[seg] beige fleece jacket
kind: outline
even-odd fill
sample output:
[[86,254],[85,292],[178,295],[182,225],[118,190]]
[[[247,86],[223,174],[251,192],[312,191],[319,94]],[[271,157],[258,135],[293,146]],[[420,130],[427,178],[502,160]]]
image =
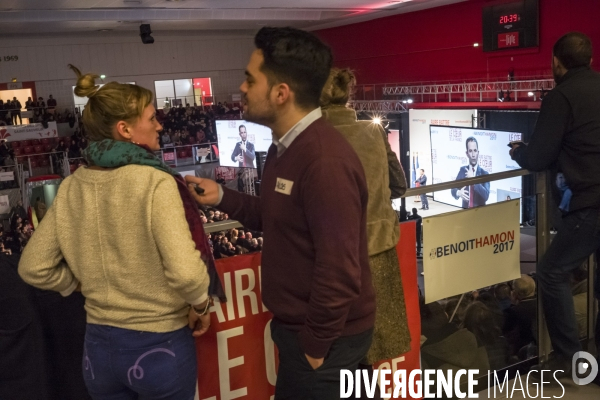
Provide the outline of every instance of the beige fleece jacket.
[[[401,166],[396,156],[392,151],[388,142],[385,132],[381,126],[367,121],[357,121],[355,110],[341,106],[333,105],[322,109],[323,116],[345,137],[357,154],[363,166],[367,183],[369,194],[367,210],[367,232],[369,256],[373,256],[393,248],[397,245],[400,235],[398,218],[391,205],[392,187],[397,196],[403,195],[407,187],[405,176]],[[390,184],[390,179],[394,177],[394,184]]]
[[108,325],[127,329],[154,332],[169,332],[187,325],[188,304],[198,304],[206,300],[209,281],[206,266],[201,260],[191,236],[176,183],[171,175],[148,166],[130,165],[113,170],[93,170],[82,167],[63,181],[52,205],[25,248],[19,264],[19,274],[29,284],[45,290],[70,291],[79,280],[85,298],[88,323]]

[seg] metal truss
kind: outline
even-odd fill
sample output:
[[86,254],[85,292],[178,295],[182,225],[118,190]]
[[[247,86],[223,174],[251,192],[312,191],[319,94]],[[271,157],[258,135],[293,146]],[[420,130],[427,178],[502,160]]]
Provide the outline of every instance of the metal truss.
[[349,102],[349,106],[354,109],[358,112],[365,112],[382,114],[391,113],[400,113],[407,112],[406,108],[402,101],[398,100],[354,100]]
[[410,86],[387,86],[383,88],[383,95],[417,95],[430,94],[434,95],[441,94],[464,93],[477,93],[506,91],[517,92],[530,92],[551,90],[555,84],[554,79],[542,79],[538,80],[509,81],[491,82],[456,83]]

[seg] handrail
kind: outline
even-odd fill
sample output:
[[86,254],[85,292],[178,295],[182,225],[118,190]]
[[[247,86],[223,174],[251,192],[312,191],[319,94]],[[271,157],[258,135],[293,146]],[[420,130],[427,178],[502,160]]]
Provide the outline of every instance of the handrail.
[[507,171],[458,180],[431,185],[427,185],[416,188],[409,188],[402,197],[409,197],[429,193],[461,187],[484,183],[494,181],[515,177],[528,175],[533,173],[525,169],[518,169],[516,170]]
[[162,151],[160,150],[174,149],[184,148],[203,145],[217,145],[218,147],[218,142],[203,142],[201,143],[188,144],[184,144],[177,146],[169,146],[165,147],[163,143],[163,145],[160,149],[155,151],[155,153]]
[[216,222],[203,224],[204,229],[205,233],[212,233],[237,228],[244,227],[239,221],[233,220],[227,220],[223,221]]

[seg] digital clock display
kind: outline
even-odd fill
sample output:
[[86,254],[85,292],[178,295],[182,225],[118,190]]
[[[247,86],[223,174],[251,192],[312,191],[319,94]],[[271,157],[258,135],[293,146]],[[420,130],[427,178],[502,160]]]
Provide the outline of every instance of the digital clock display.
[[520,21],[520,15],[516,13],[512,14],[504,15],[501,15],[499,18],[499,23],[502,25],[506,24],[513,23]]

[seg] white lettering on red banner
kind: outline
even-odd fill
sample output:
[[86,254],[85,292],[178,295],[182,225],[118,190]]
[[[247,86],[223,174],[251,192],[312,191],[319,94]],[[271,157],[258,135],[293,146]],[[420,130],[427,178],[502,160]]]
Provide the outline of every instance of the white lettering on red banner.
[[[271,338],[270,325],[272,315],[262,302],[261,289],[261,253],[218,259],[216,264],[228,301],[223,304],[217,301],[211,308],[211,327],[207,333],[196,340],[198,364],[198,384],[199,400],[231,400],[238,399],[253,400],[258,399],[273,400],[277,376],[278,360],[277,349]],[[401,224],[401,240],[397,247],[406,301],[407,314],[411,336],[411,351],[389,360],[382,360],[374,365],[380,371],[389,369],[393,373],[398,370],[412,371],[420,368],[419,356],[420,330],[416,259],[413,249],[416,238],[414,221]],[[384,390],[391,392],[392,388],[387,386]]]

